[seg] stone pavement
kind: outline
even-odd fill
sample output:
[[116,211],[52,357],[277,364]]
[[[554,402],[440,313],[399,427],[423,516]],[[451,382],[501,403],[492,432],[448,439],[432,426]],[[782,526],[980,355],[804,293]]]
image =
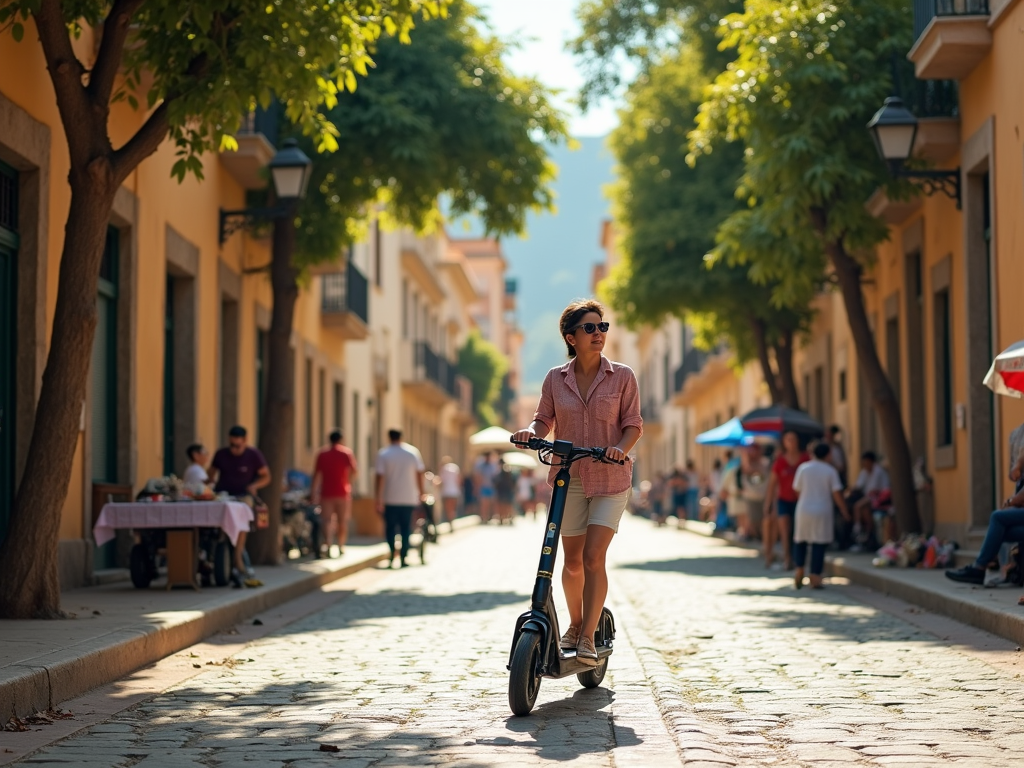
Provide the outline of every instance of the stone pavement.
[[[1024,687],[1019,674],[1024,668],[1018,646],[933,616],[932,627],[973,637],[998,650],[999,664],[988,664],[969,648],[958,647],[908,621],[853,599],[858,589],[834,585],[824,590],[794,589],[790,576],[766,571],[755,553],[681,531],[662,529],[661,537],[639,532],[646,548],[640,558],[635,547],[615,549],[617,594],[628,595],[653,646],[671,670],[672,678],[660,682],[668,722],[685,759],[739,765],[1019,765],[1024,741],[1020,725]],[[632,519],[624,531],[631,537],[641,521]],[[922,610],[900,603],[910,619]]]
[[[367,570],[331,585],[352,593],[239,649],[225,661],[213,649],[195,650],[195,675],[22,760],[25,766],[394,766],[527,766],[556,762],[582,766],[881,765],[957,764],[995,766],[1017,764],[1024,742],[1019,725],[1024,689],[1014,645],[848,586],[796,591],[788,577],[766,572],[752,554],[709,539],[627,518],[613,547],[613,608],[619,631],[606,683],[593,691],[579,690],[574,678],[543,682],[533,717],[511,718],[507,704],[507,654],[514,618],[527,605],[539,548],[541,525],[520,520],[514,528],[482,527],[442,542],[428,566],[395,571]],[[26,734],[0,734],[1,746]]]
[[[508,710],[506,665],[515,617],[527,607],[539,553],[542,525],[521,521],[514,528],[482,527],[441,542],[426,567],[413,566],[403,570],[365,572],[349,579],[359,585],[353,595],[250,645],[230,660],[109,719],[27,758],[21,764],[35,766],[240,766],[412,766],[442,764],[460,767],[542,765],[551,761],[584,766],[678,766],[678,754],[627,637],[620,635],[605,687],[582,691],[574,678],[544,682],[533,717],[513,718]],[[212,660],[197,654],[197,666]],[[339,752],[320,752],[321,744]]]
[[[182,587],[166,592],[162,576],[148,590],[136,590],[128,580],[62,592],[62,609],[72,617],[68,620],[56,621],[0,620],[0,725],[13,714],[21,716],[52,707],[193,644],[248,617],[295,598],[339,578],[373,565],[387,556],[387,547],[380,540],[354,539],[341,557],[319,560],[292,561],[280,567],[258,569],[263,588],[237,590],[222,586],[195,590]],[[476,518],[464,518],[463,525],[476,525]]]

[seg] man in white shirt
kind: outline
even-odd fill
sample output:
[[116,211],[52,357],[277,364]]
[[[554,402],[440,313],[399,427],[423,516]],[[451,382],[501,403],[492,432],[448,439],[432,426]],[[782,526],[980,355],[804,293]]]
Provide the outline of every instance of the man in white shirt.
[[405,567],[410,542],[412,515],[424,496],[424,476],[425,468],[420,452],[414,446],[402,442],[401,430],[393,429],[388,432],[390,445],[378,453],[376,464],[376,510],[384,516],[386,538],[391,554],[388,568],[392,567],[395,555],[395,535],[400,533],[402,542],[400,557],[401,567]]
[[873,512],[881,498],[890,491],[890,480],[887,472],[880,464],[875,453],[869,450],[861,454],[861,470],[853,487],[847,497],[847,502],[853,509],[855,544],[851,551],[860,550],[869,544],[874,527]]

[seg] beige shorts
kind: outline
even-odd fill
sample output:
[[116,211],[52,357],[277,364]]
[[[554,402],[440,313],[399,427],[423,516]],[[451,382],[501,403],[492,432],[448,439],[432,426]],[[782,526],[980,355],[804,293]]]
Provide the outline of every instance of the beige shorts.
[[588,498],[584,495],[582,483],[578,478],[571,478],[569,485],[561,530],[561,536],[577,536],[586,534],[589,525],[598,525],[610,528],[616,533],[631,490],[612,496],[599,496]]

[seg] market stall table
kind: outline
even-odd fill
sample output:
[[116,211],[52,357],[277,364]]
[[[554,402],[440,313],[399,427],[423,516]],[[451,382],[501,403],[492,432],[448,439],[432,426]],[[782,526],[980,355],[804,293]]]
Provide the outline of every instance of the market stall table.
[[115,538],[115,529],[162,529],[168,531],[166,544],[168,573],[167,589],[179,583],[196,587],[195,576],[197,569],[198,528],[216,528],[222,530],[233,546],[237,544],[239,533],[248,530],[254,515],[252,509],[244,503],[236,501],[213,500],[203,501],[109,503],[104,505],[94,527],[94,538],[98,547]]

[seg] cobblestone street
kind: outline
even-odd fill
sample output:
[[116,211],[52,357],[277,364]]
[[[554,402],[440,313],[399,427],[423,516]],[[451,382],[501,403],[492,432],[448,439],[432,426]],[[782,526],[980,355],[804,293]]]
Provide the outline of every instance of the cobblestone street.
[[256,642],[230,660],[100,724],[25,758],[19,765],[162,766],[511,766],[557,763],[593,766],[750,765],[1012,765],[1024,746],[1019,725],[1022,687],[1011,645],[989,638],[989,651],[970,653],[903,618],[855,599],[856,590],[842,586],[797,592],[786,574],[768,574],[750,553],[712,540],[630,519],[613,545],[612,607],[620,630],[604,687],[582,691],[574,678],[544,681],[533,717],[512,718],[507,707],[505,666],[515,617],[528,604],[541,532],[540,524],[520,520],[514,528],[469,529],[428,551],[429,566],[359,573],[341,582],[351,595]]

